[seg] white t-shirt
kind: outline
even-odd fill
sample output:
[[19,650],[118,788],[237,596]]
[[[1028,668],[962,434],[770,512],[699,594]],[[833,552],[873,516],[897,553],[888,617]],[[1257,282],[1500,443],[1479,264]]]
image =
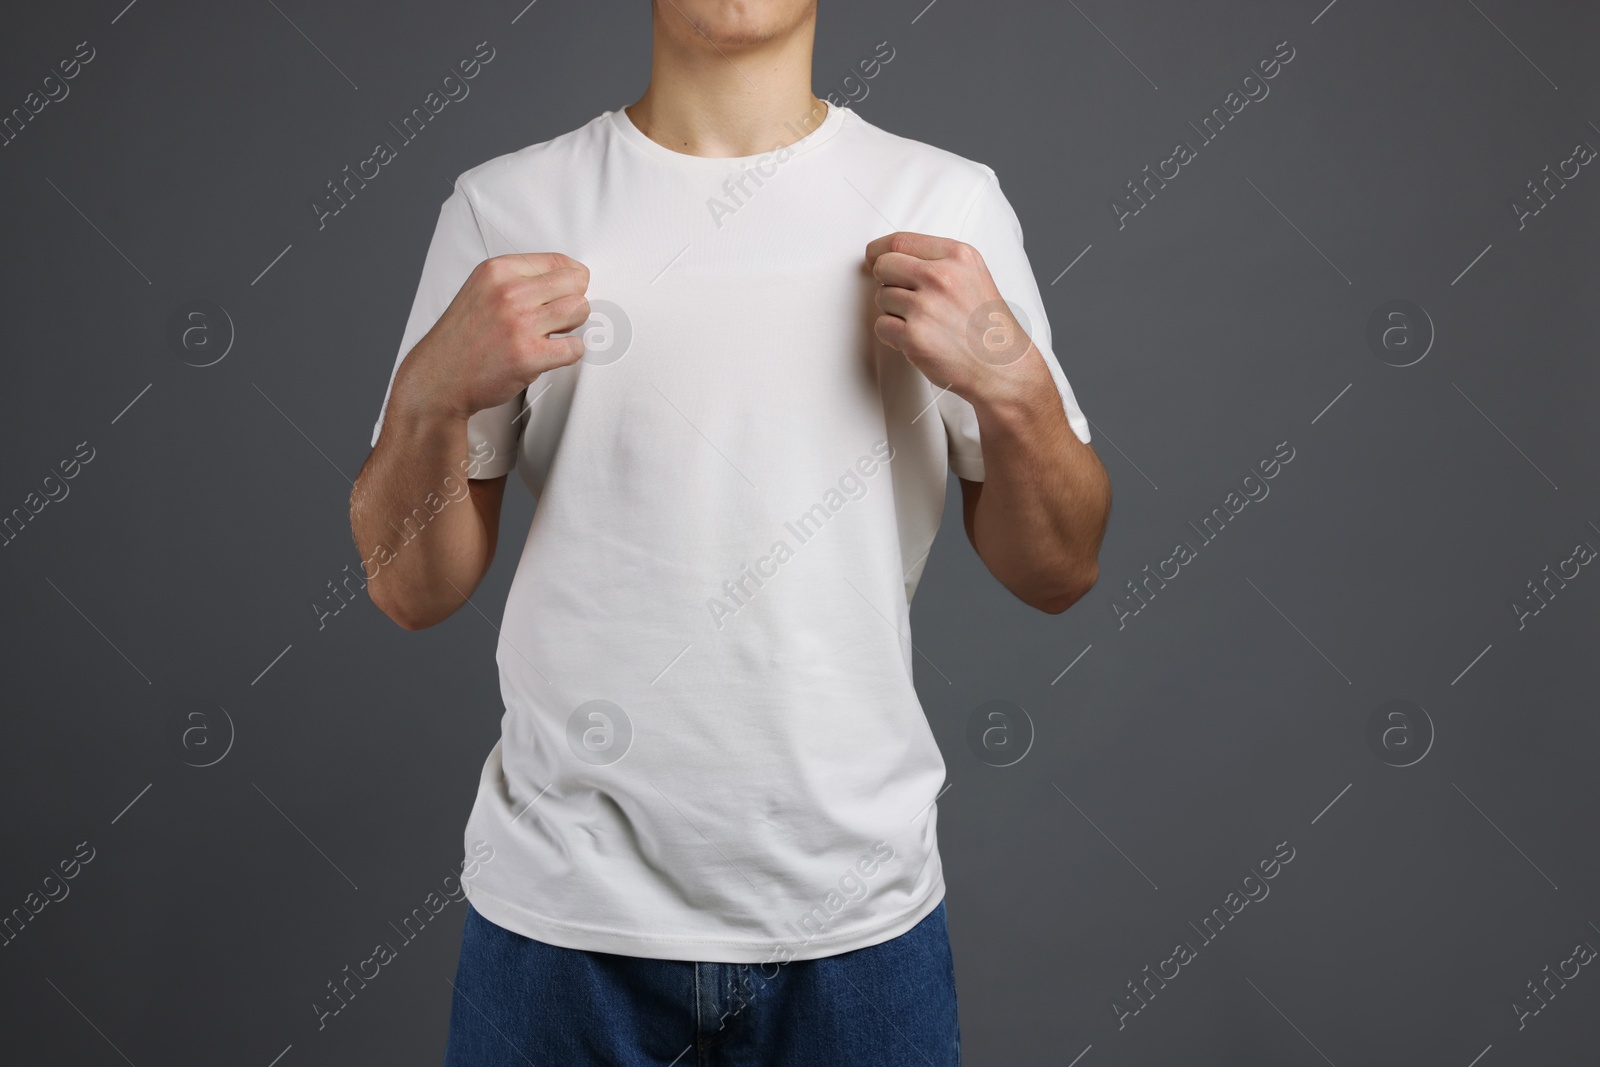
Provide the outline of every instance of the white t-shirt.
[[974,244],[1046,359],[1074,434],[1087,443],[1089,426],[1050,347],[1050,331],[1016,217],[988,166],[878,129],[847,108],[832,108],[784,150],[744,158],[707,158],[678,153],[649,140],[619,108],[551,140],[493,159],[462,174],[442,208],[395,366],[436,321],[479,260],[511,252],[563,251],[591,269],[585,361],[541,375],[520,399],[471,418],[468,444],[494,448],[480,479],[517,471],[538,500],[505,608],[497,654],[504,705],[501,740],[488,756],[464,839],[494,851],[465,885],[471,904],[496,924],[554,945],[655,958],[762,964],[822,957],[887,941],[911,928],[943,899],[934,804],[946,770],[914,688],[909,606],[942,515],[949,470],[976,481],[985,476],[974,410],[873,337],[875,281],[865,266],[865,245],[896,229],[953,237]]

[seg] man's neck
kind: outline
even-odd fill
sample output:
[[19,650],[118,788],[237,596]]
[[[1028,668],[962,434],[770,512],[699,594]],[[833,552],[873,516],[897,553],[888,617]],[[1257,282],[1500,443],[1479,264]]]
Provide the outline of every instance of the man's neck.
[[814,22],[809,20],[785,34],[755,43],[710,40],[668,1],[657,5],[651,81],[641,99],[624,110],[637,128],[664,147],[693,156],[720,157],[758,155],[792,143],[816,129],[826,117],[829,106],[816,98],[810,89]]

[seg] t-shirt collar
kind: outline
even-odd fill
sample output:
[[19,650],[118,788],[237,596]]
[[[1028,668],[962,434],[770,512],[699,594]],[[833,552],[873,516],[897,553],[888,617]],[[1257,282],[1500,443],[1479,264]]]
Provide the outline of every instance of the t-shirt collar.
[[753,165],[770,158],[785,148],[791,156],[811,150],[831,138],[843,124],[849,109],[818,101],[828,110],[820,123],[806,132],[806,123],[799,121],[786,124],[794,139],[786,145],[775,145],[767,151],[753,155],[729,157],[708,157],[675,151],[652,140],[632,122],[622,107],[606,113],[616,131],[622,138],[657,160],[687,169],[719,171]]

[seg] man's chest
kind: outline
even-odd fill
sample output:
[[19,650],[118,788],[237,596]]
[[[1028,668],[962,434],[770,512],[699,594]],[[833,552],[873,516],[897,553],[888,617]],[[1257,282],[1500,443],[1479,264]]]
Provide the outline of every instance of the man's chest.
[[620,220],[572,233],[564,250],[589,269],[590,319],[582,331],[587,353],[577,372],[584,378],[603,378],[631,388],[672,382],[700,394],[739,393],[748,405],[795,404],[871,384],[876,343],[871,329],[878,312],[873,297],[879,287],[864,261],[870,227],[866,218],[811,220],[758,214],[753,202],[742,215],[717,228],[709,219],[672,213],[650,228]]

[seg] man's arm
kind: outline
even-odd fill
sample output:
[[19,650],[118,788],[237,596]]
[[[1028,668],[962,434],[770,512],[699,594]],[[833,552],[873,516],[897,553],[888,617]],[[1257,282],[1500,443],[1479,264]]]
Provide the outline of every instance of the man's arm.
[[[1021,375],[1023,388],[1015,397],[973,402],[979,419],[985,481],[961,480],[965,529],[969,540],[991,573],[1025,603],[1051,614],[1063,612],[1092,588],[1098,576],[1097,556],[1109,515],[1111,491],[1108,475],[1094,450],[1071,431],[1050,373],[1040,364],[1036,374]],[[1040,360],[1035,347],[1031,359]]]
[[[351,493],[351,530],[363,560],[372,559],[378,571],[368,577],[367,591],[379,609],[407,630],[422,629],[448,618],[471,595],[492,562],[506,476],[467,482],[471,508],[450,505],[468,452],[468,420],[476,412],[508,403],[546,370],[578,362],[584,351],[581,336],[550,336],[578,329],[588,318],[588,269],[560,253],[497,256],[479,263],[434,326],[410,352],[396,372],[378,441],[358,477]],[[426,526],[411,517],[420,507]]]
[[1111,495],[1108,476],[1094,451],[1072,432],[1044,357],[1012,316],[977,249],[961,241],[902,232],[882,236],[867,245],[867,262],[881,284],[875,299],[882,313],[873,327],[879,340],[902,353],[938,388],[947,389],[969,402],[978,416],[985,481],[962,480],[965,525],[969,538],[990,572],[1021,600],[1041,610],[1058,614],[1084,595],[1096,580],[1098,551],[1108,519]]
[[[382,435],[359,474],[351,495],[351,527],[358,548],[377,570],[366,586],[375,605],[405,630],[428,628],[452,614],[474,591],[491,564],[496,546],[499,516],[507,475],[485,480],[465,478],[456,457],[467,453],[466,420],[424,410],[392,410],[386,416]],[[452,501],[462,480],[466,482],[471,508],[443,505],[433,513],[428,500]],[[418,508],[427,525],[418,527]]]

